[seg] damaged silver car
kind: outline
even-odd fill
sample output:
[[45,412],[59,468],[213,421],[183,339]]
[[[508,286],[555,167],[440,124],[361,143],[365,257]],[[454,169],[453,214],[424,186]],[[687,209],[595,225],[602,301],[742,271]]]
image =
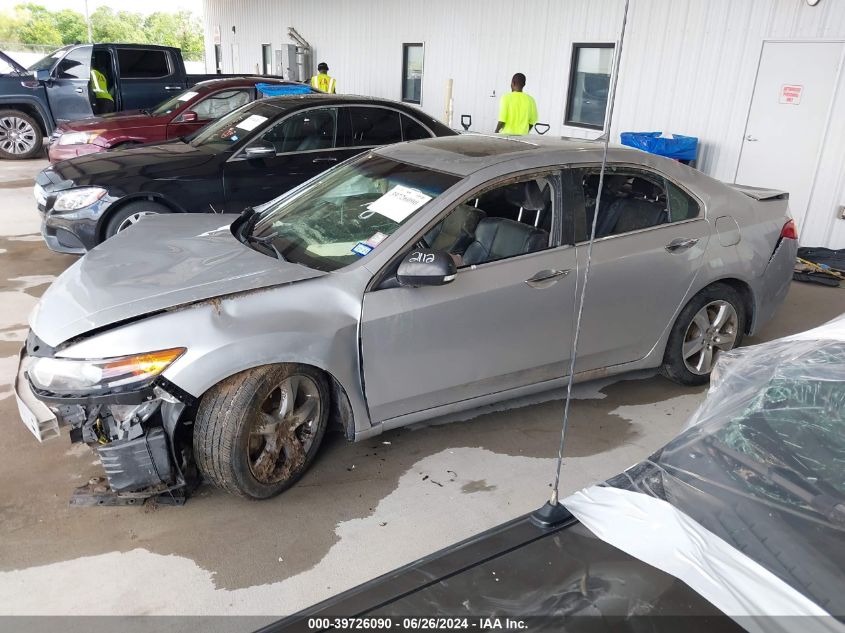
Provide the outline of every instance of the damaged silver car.
[[60,425],[71,425],[71,440],[88,443],[98,452],[110,486],[97,492],[97,503],[133,502],[146,496],[183,494],[200,475],[223,489],[248,498],[268,498],[291,486],[312,463],[328,424],[340,425],[349,440],[360,440],[403,425],[561,386],[568,371],[577,293],[582,287],[590,228],[597,213],[590,286],[584,309],[577,373],[578,380],[654,367],[676,382],[695,384],[706,381],[717,357],[767,322],[786,295],[797,245],[786,193],[725,185],[676,162],[627,148],[611,147],[602,195],[598,197],[601,144],[577,140],[526,140],[466,135],[388,146],[351,159],[262,206],[238,216],[189,214],[148,218],[88,253],[52,284],[33,313],[15,387],[22,419],[39,439],[58,434]]

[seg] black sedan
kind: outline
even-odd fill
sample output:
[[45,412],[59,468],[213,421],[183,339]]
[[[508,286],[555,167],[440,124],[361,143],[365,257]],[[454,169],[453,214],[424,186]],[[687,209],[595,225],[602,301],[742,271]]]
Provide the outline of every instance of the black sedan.
[[274,198],[336,164],[373,147],[399,142],[455,134],[451,129],[417,109],[394,101],[352,96],[304,95],[264,99],[243,107],[218,120],[188,138],[159,144],[78,157],[49,167],[36,176],[35,197],[42,216],[42,236],[52,251],[81,254],[149,214],[196,212],[236,213]]

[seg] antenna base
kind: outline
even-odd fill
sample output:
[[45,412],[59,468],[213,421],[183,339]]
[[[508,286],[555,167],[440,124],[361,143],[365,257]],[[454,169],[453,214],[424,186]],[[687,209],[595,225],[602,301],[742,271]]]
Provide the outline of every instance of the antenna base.
[[530,518],[533,523],[539,527],[546,529],[558,526],[570,520],[574,520],[574,516],[563,505],[559,503],[552,504],[551,502],[546,502],[543,506],[531,514]]

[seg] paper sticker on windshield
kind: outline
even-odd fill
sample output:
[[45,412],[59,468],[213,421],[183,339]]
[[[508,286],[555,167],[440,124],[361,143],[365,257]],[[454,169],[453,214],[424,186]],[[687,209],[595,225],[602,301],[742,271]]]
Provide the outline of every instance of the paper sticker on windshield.
[[234,126],[242,130],[250,131],[254,129],[261,124],[267,120],[267,117],[259,115],[253,114]]
[[369,205],[368,211],[378,213],[396,222],[400,223],[432,198],[416,189],[396,185],[379,199]]
[[373,249],[373,247],[369,245],[362,242],[358,242],[351,250],[355,254],[360,256],[364,256],[370,253]]
[[188,91],[176,97],[180,101],[187,101],[193,98],[198,95],[198,92]]

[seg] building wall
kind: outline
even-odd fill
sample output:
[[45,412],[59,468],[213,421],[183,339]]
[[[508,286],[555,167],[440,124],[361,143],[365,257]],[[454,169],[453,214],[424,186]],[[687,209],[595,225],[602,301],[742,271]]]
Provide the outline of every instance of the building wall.
[[[220,30],[225,72],[255,72],[261,61],[261,44],[271,43],[274,50],[290,42],[286,27],[293,26],[314,47],[314,62],[327,61],[340,91],[399,99],[401,86],[402,43],[425,43],[422,108],[434,116],[444,118],[447,79],[453,78],[454,124],[457,128],[461,114],[471,114],[475,131],[493,131],[496,122],[498,97],[507,90],[513,72],[524,72],[528,78],[526,90],[536,98],[541,121],[551,124],[549,135],[595,137],[595,132],[563,125],[572,42],[617,42],[625,0],[527,0],[517,3],[494,0],[205,0],[207,68],[214,69],[213,36],[216,27]],[[700,137],[699,169],[729,183],[734,181],[761,49],[765,39],[845,39],[845,0],[823,0],[814,8],[800,0],[631,0],[611,139],[624,130],[661,130]],[[803,243],[845,248],[845,221],[835,219],[833,209],[845,201],[845,80],[840,74],[829,132],[822,151],[810,211],[801,227]],[[231,46],[238,43],[240,67],[232,68]]]

